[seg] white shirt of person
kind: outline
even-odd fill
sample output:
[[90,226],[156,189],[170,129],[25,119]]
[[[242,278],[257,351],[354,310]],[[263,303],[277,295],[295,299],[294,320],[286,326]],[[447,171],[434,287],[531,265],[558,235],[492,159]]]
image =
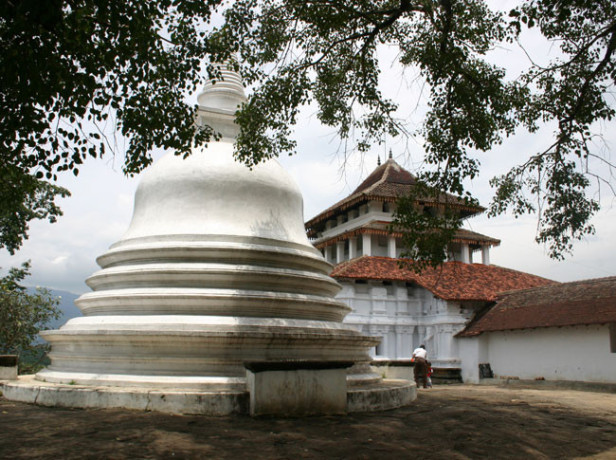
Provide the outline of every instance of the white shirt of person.
[[424,349],[420,347],[418,348],[416,348],[413,352],[413,356],[416,358],[421,358],[426,359],[427,357],[427,351]]

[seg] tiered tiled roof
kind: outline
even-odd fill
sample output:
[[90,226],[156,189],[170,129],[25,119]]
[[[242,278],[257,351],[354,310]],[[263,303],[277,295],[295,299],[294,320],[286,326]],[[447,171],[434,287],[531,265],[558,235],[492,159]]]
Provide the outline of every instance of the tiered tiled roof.
[[[389,231],[390,222],[385,222],[377,221],[364,226],[343,232],[328,239],[322,239],[314,245],[318,250],[341,241],[364,234],[369,234],[398,237],[399,238],[403,236],[403,232]],[[465,229],[458,229],[451,242],[460,243],[465,243],[480,246],[499,246],[500,240]]]
[[[371,200],[378,201],[395,202],[401,197],[408,195],[411,189],[417,182],[416,177],[390,158],[386,162],[379,166],[356,188],[352,194],[332,206],[311,219],[305,224],[309,237],[315,237],[329,218],[354,206]],[[441,193],[438,198],[431,196],[424,199],[424,203],[435,205],[446,203],[450,206],[455,206],[460,212],[461,218],[476,214],[485,210],[485,208],[468,204],[453,195]]]
[[485,332],[534,328],[616,323],[616,277],[608,277],[539,287],[505,294],[500,297],[495,305],[482,315],[474,319],[458,336],[466,337],[478,335]]
[[364,256],[343,263],[335,267],[330,276],[340,280],[366,279],[388,281],[399,281],[416,283],[432,292],[435,296],[445,300],[474,301],[494,301],[501,292],[517,289],[524,289],[551,284],[556,282],[529,274],[493,265],[469,264],[458,262],[446,262],[437,268],[426,268],[420,273],[415,273],[412,269],[399,266],[399,260],[385,257],[376,257]]
[[390,158],[386,162],[379,166],[354,190],[352,194],[359,193],[365,191],[373,191],[378,190],[387,191],[392,189],[396,184],[401,185],[414,185],[418,182],[415,176],[403,168]]
[[496,246],[500,245],[501,240],[494,238],[470,230],[464,229],[458,229],[456,232],[452,241],[455,242],[463,242],[473,244],[482,245],[486,244]]

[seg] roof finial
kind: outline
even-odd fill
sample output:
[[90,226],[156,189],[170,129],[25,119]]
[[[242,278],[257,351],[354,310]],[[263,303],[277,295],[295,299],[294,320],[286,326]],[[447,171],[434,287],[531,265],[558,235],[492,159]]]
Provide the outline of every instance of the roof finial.
[[392,149],[390,147],[389,152],[389,159],[393,159]]
[[377,158],[377,166],[380,166],[381,164],[380,155],[378,155]]

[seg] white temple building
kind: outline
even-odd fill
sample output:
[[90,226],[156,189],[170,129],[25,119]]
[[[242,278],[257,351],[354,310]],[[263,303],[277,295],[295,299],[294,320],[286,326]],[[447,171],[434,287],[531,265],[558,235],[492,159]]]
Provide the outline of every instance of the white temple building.
[[[419,274],[399,265],[401,233],[390,232],[390,226],[398,197],[405,196],[416,183],[416,178],[392,159],[390,153],[390,158],[374,170],[350,195],[306,222],[307,233],[314,245],[335,268],[331,275],[343,286],[337,298],[350,306],[353,310],[344,320],[366,334],[383,337],[382,342],[370,351],[376,362],[398,362],[409,359],[413,349],[425,343],[433,367],[442,375],[460,379],[462,365],[459,344],[455,337],[476,314],[496,299],[497,294],[504,291],[548,285],[554,282],[540,277],[490,264],[490,248],[501,243],[497,239],[464,229],[458,231],[449,250],[449,260],[438,269],[427,269]],[[482,207],[469,205],[448,197],[449,206],[453,202],[461,218],[469,218],[484,211]],[[428,212],[437,212],[443,203],[427,201],[417,201],[417,206]]]

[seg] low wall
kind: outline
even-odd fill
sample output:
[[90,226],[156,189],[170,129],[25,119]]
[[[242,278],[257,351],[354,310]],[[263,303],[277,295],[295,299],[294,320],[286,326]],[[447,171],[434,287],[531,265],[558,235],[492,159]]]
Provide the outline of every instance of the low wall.
[[399,360],[375,360],[371,362],[371,367],[372,371],[387,379],[397,379],[413,381],[414,380],[413,369],[414,363],[409,359],[403,359]]
[[458,338],[461,352],[463,380],[468,383],[477,383],[479,380],[478,363],[489,363],[496,379],[505,378],[528,380],[567,381],[578,381],[604,383],[616,383],[616,353],[611,352],[609,329],[608,325],[594,325],[556,328],[543,328],[513,331],[501,331],[486,333],[474,338]]

